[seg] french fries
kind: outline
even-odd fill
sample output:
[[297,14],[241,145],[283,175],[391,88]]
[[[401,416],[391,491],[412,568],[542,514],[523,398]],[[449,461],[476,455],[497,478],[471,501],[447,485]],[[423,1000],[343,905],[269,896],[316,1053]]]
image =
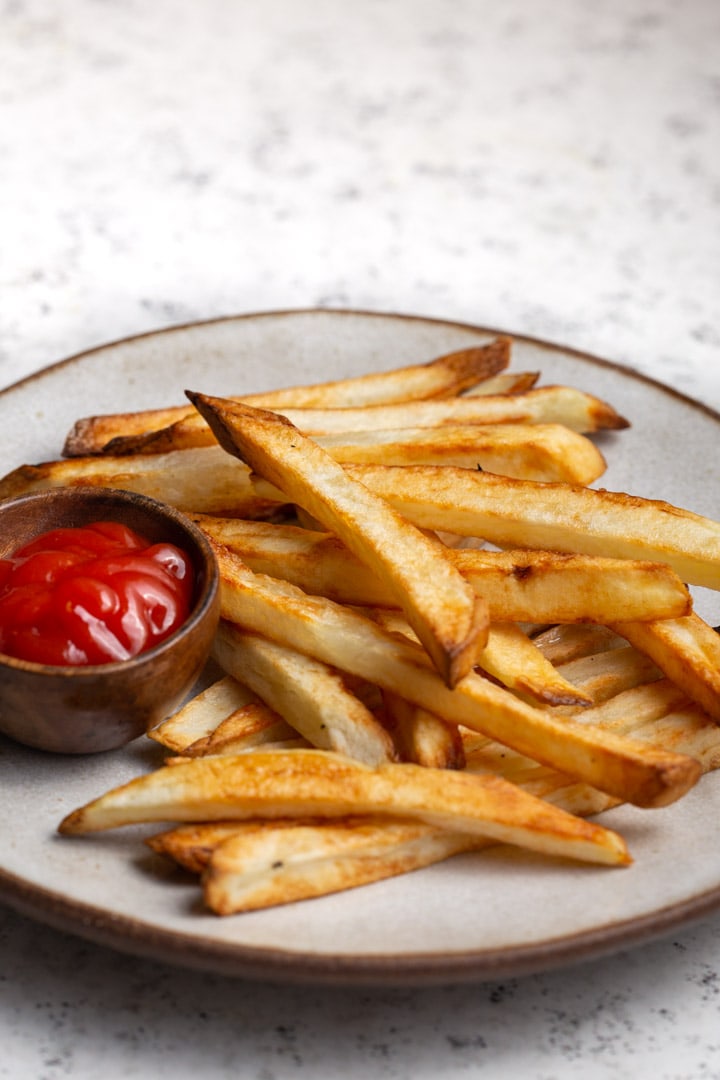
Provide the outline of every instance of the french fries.
[[720,723],[720,635],[696,614],[692,613],[679,619],[654,620],[646,624],[630,622],[616,623],[612,627],[638,650],[651,658],[665,674],[686,691],[689,698],[699,704],[711,717]]
[[200,758],[161,768],[127,783],[68,815],[58,827],[62,835],[86,833],[137,823],[171,821],[204,821],[305,815],[335,818],[359,813],[410,818],[550,854],[610,865],[627,865],[630,860],[624,841],[611,831],[554,808],[493,775],[431,769],[410,764],[384,764],[371,769],[341,755],[319,750],[257,751],[233,757]]
[[354,479],[317,444],[300,433],[288,420],[266,411],[188,391],[188,395],[205,418],[224,449],[286,492],[286,501],[297,503],[331,530],[389,587],[446,683],[451,687],[471,669],[478,651],[486,641],[489,620],[488,607],[445,556],[442,546],[429,539]]
[[230,676],[225,676],[198,693],[170,717],[148,732],[149,737],[171,751],[182,753],[190,744],[210,736],[221,722],[249,704],[256,704],[259,700],[249,689]]
[[[302,407],[338,408],[349,405],[363,406],[450,396],[477,386],[505,369],[509,363],[511,343],[509,338],[502,335],[489,343],[451,352],[425,363],[308,386],[299,386],[243,396],[235,399],[265,408]],[[117,453],[131,452],[133,437],[158,431],[189,417],[196,423],[198,419],[192,408],[186,405],[155,410],[81,418],[67,435],[63,450],[64,456],[80,456],[99,452],[116,438],[119,442]],[[518,376],[513,376],[508,384],[500,383],[495,392],[511,392],[518,383]],[[525,389],[529,377],[520,375],[520,385]],[[168,444],[167,449],[180,448],[181,439],[173,446]],[[122,441],[128,437],[127,449],[122,449]],[[530,385],[535,381],[531,374]]]
[[[543,424],[561,425],[574,432],[584,434],[605,430],[621,430],[629,425],[609,404],[572,387],[548,386],[513,394],[504,393],[495,395],[473,394],[430,400],[416,400],[394,404],[336,408],[284,407],[270,406],[279,415],[283,415],[305,434],[316,436],[413,428],[435,428],[446,425]],[[162,453],[180,449],[198,448],[212,444],[215,436],[201,415],[188,415],[166,428],[136,437],[111,440],[104,449],[111,454]],[[260,402],[246,402],[256,408]]]
[[451,722],[463,724],[636,805],[664,806],[684,794],[697,780],[700,772],[692,759],[642,748],[608,733],[597,734],[566,719],[559,723],[550,712],[533,708],[508,691],[471,672],[450,689],[430,666],[425,653],[416,645],[382,629],[358,613],[319,597],[310,597],[286,583],[253,573],[228,551],[215,548],[221,574],[221,610],[225,619],[372,682]]
[[252,690],[313,746],[342,753],[366,764],[379,764],[393,759],[394,753],[391,738],[359,699],[346,688],[340,675],[323,662],[273,641],[222,623],[217,632],[214,648],[214,657],[228,673]]
[[[622,615],[623,621],[674,618],[690,613],[691,597],[678,576],[665,564],[623,559],[518,550],[502,552],[448,547],[446,556],[487,602],[493,622],[573,623],[586,621],[603,625]],[[289,524],[192,514],[188,515],[214,540],[235,552],[253,570],[290,581],[307,592],[352,605],[394,606],[394,599],[382,582],[333,535]]]
[[[410,466],[403,468],[388,466],[348,466],[346,470],[422,529],[440,528],[463,535],[480,536],[502,547],[522,547],[663,562],[671,566],[684,582],[714,589],[720,589],[720,523],[662,501],[573,485],[534,483],[454,467]],[[257,494],[270,493],[261,480],[256,485]]]
[[67,836],[144,822],[173,826],[147,840],[152,849],[199,875],[206,906],[222,915],[315,897],[376,881],[498,843],[600,865],[629,865],[624,839],[586,818],[625,801],[640,807],[668,806],[720,764],[720,639],[693,611],[688,584],[720,589],[720,524],[667,503],[589,487],[606,469],[593,433],[622,430],[628,423],[609,403],[574,387],[536,386],[538,374],[507,372],[511,343],[500,340],[403,369],[235,398],[190,391],[191,406],[81,419],[67,436],[64,460],[22,467],[0,480],[0,497],[58,484],[124,486],[173,502],[206,531],[220,567],[222,616],[213,657],[226,675],[148,734],[171,755],[161,767],[74,810],[58,827]]

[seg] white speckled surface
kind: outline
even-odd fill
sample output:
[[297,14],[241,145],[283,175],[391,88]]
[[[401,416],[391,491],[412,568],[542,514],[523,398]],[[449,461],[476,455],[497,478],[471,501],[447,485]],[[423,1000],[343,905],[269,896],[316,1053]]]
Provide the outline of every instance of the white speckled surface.
[[[364,3],[224,0],[153,0],[6,0],[0,6],[0,384],[10,382],[71,353],[145,329],[228,313],[296,307],[341,306],[460,319],[543,337],[626,363],[720,407],[720,68],[717,62],[720,10],[714,0],[535,0],[368,0]],[[363,991],[264,987],[131,959],[32,923],[8,910],[1,913],[0,1076],[9,1078],[250,1077],[255,1080],[505,1076],[534,1080],[607,1077],[692,1080],[720,1076],[720,917],[631,952],[551,974],[473,987],[424,990]]]

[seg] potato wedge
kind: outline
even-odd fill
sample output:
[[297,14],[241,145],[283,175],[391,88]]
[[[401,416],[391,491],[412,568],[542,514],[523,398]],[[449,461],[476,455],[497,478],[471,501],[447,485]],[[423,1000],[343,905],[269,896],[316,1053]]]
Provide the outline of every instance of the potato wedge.
[[228,453],[240,457],[249,467],[283,489],[289,502],[297,503],[338,536],[355,555],[383,580],[395,597],[444,680],[451,687],[472,668],[477,651],[485,643],[489,621],[488,606],[447,559],[444,548],[417,530],[360,482],[354,480],[325,451],[277,414],[191,392],[187,393]]
[[359,813],[416,819],[452,830],[490,838],[556,856],[614,866],[627,865],[631,860],[625,844],[616,833],[548,805],[495,776],[426,768],[409,764],[387,764],[371,768],[336,754],[321,750],[255,751],[237,756],[193,759],[143,775],[72,812],[60,823],[59,832],[65,835],[85,833],[137,823],[159,821],[201,821],[314,815],[333,818]]

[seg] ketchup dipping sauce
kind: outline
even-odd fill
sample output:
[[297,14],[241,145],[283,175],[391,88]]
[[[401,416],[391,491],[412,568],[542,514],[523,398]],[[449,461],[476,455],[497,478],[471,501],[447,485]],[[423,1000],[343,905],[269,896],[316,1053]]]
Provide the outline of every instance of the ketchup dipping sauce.
[[103,520],[77,528],[63,527],[43,533],[0,561],[0,653],[39,664],[68,666],[99,665],[126,660],[154,647],[174,632],[188,618],[192,605],[194,577],[190,558],[177,546],[167,542],[153,543],[122,523]]

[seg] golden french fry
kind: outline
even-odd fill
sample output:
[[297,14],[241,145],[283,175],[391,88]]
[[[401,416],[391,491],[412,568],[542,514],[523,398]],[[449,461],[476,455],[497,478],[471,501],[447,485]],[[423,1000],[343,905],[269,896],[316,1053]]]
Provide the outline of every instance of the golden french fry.
[[485,378],[469,388],[462,391],[465,396],[495,396],[499,395],[523,393],[533,388],[540,377],[540,372],[505,372]]
[[130,490],[164,501],[183,511],[240,514],[250,517],[270,514],[277,510],[277,499],[267,500],[257,497],[250,482],[249,469],[214,445],[198,451],[177,451],[162,455],[138,455],[90,457],[78,457],[18,467],[0,479],[0,498],[13,497],[28,492],[58,487],[97,486]]
[[316,441],[341,464],[431,465],[476,468],[507,476],[536,481],[551,481],[589,484],[598,479],[606,469],[605,459],[591,439],[560,424],[500,424],[488,425],[447,425],[431,428],[409,428],[387,431],[348,432],[336,435],[317,436]]
[[[649,657],[627,646],[621,646],[560,664],[557,669],[571,684],[580,688],[596,705],[640,684],[661,678],[661,672]],[[575,716],[576,708],[559,705],[553,710]]]
[[617,622],[612,624],[612,630],[626,638],[634,648],[647,656],[694,701],[700,705],[713,720],[720,721],[720,635],[694,612],[679,619],[655,620],[647,623]]
[[[435,427],[448,424],[530,424],[545,423],[560,424],[579,433],[589,433],[604,429],[618,430],[628,426],[628,422],[606,403],[574,387],[548,386],[516,394],[466,395],[438,399],[405,401],[394,404],[369,404],[356,407],[300,407],[245,401],[250,405],[268,408],[283,415],[305,434],[316,436],[361,431]],[[189,415],[164,428],[140,435],[110,440],[103,449],[112,454],[157,454],[179,449],[197,448],[211,444],[214,437],[203,417]]]
[[[684,582],[716,589],[720,588],[720,523],[663,501],[574,485],[537,483],[452,467],[414,466],[347,466],[347,472],[393,505],[405,517],[423,529],[441,528],[461,535],[480,536],[502,547],[524,547],[664,562],[670,565]],[[255,484],[259,495],[264,482]]]
[[642,746],[608,733],[587,730],[585,726],[530,706],[506,690],[471,672],[451,690],[431,667],[422,649],[385,631],[360,614],[321,597],[307,595],[287,583],[253,573],[229,551],[214,544],[221,575],[221,606],[224,618],[388,689],[453,723],[469,726],[553,767],[640,806],[662,806],[682,796],[699,778],[699,766],[690,759]]
[[[297,824],[304,830],[304,842],[295,843],[294,822],[272,822],[194,826],[181,826],[147,842],[199,873],[213,860],[213,889],[204,893],[207,904],[222,915],[313,896],[317,896],[403,873],[446,859],[459,851],[480,850],[493,842],[456,833],[418,822],[394,822],[355,818],[332,822],[309,821]],[[622,731],[696,757],[705,771],[720,767],[720,729],[696,706],[689,706],[681,691],[666,680],[627,691],[594,710],[593,724],[623,724]],[[484,745],[468,748],[470,769],[492,770],[534,794],[575,814],[595,814],[616,804],[616,799],[485,740]],[[256,860],[258,850],[268,851],[258,835],[271,830],[273,862]],[[214,852],[232,835],[233,846],[223,846],[222,858],[214,863]],[[358,844],[351,836],[358,827],[368,844]],[[256,874],[246,873],[252,861]],[[332,839],[326,840],[325,829],[333,833]],[[363,856],[372,850],[371,862]]]
[[332,752],[316,750],[256,751],[232,757],[198,758],[163,767],[121,786],[67,815],[58,828],[63,835],[86,833],[137,823],[160,821],[200,821],[313,815],[336,818],[358,813],[408,818],[558,856],[609,865],[625,865],[631,860],[623,840],[614,832],[559,810],[495,776],[426,768],[410,764],[385,764],[372,768]]
[[365,819],[345,818],[319,825],[285,823],[279,827],[272,823],[248,833],[228,837],[212,851],[203,875],[203,894],[207,906],[218,915],[234,914],[316,897],[360,886],[426,866],[474,846],[482,846],[465,835],[413,821],[381,822]]
[[174,714],[147,733],[150,738],[174,752],[182,753],[188,746],[210,735],[222,721],[246,705],[257,702],[256,694],[229,676],[217,680],[192,698]]
[[513,623],[491,623],[487,644],[478,657],[478,667],[521,696],[533,699],[547,705],[584,706],[592,703],[592,699],[557,670],[521,629]]
[[284,718],[289,725],[315,747],[336,751],[370,765],[392,760],[395,755],[392,741],[387,732],[366,707],[346,686],[340,674],[321,661],[253,633],[244,632],[236,627],[221,622],[214,642],[213,655],[224,670],[251,688],[268,705]]
[[261,701],[245,705],[223,719],[212,731],[188,745],[182,751],[183,756],[196,757],[218,754],[236,754],[260,747],[281,746],[285,748],[309,745],[279,714]]
[[446,557],[444,548],[414,528],[383,501],[355,480],[318,445],[276,414],[191,392],[187,394],[211,426],[221,445],[286,492],[288,500],[300,505],[339,537],[352,552],[388,585],[444,680],[451,686],[471,669],[477,652],[486,639],[489,619],[487,606]]
[[254,830],[275,826],[282,828],[294,822],[220,822],[194,823],[171,828],[146,838],[145,843],[155,852],[173,859],[177,864],[192,873],[199,874],[205,869],[214,851],[225,840],[242,832],[248,834]]
[[[286,406],[334,408],[449,396],[470,388],[508,366],[512,341],[501,336],[489,343],[454,351],[424,363],[404,366],[398,369],[368,374],[306,386],[299,386],[233,397],[253,405],[276,410]],[[66,439],[63,452],[66,457],[98,453],[114,439],[118,439],[116,454],[133,452],[133,436],[156,432],[191,416],[194,425],[199,419],[189,405],[159,409],[82,418],[76,422]],[[171,437],[166,443],[165,450],[182,448],[182,437],[175,440]]]
[[[491,623],[487,643],[477,658],[476,667],[526,700],[531,699],[544,705],[563,706],[574,708],[591,705],[593,699],[565,678],[561,672],[547,659],[534,643],[515,623]],[[365,613],[388,631],[401,634],[413,640],[417,640],[400,613],[386,609],[366,609]]]
[[[664,564],[549,552],[517,551],[500,552],[448,547],[446,556],[487,602],[493,622],[571,622],[586,620],[603,624],[621,614],[629,619],[674,618],[690,612],[690,594],[677,575]],[[357,559],[336,536],[291,525],[192,514],[188,515],[215,541],[235,551],[252,570],[288,580],[308,592],[353,605],[394,606],[397,601],[376,575]]]
[[457,769],[465,767],[465,760],[462,740],[457,726],[423,709],[392,692],[387,691],[382,694],[384,706],[383,722],[390,732],[401,760],[428,767]]
[[570,624],[549,626],[532,635],[534,643],[553,664],[557,666],[609,650],[618,648],[625,644],[625,640],[605,625],[568,623]]

